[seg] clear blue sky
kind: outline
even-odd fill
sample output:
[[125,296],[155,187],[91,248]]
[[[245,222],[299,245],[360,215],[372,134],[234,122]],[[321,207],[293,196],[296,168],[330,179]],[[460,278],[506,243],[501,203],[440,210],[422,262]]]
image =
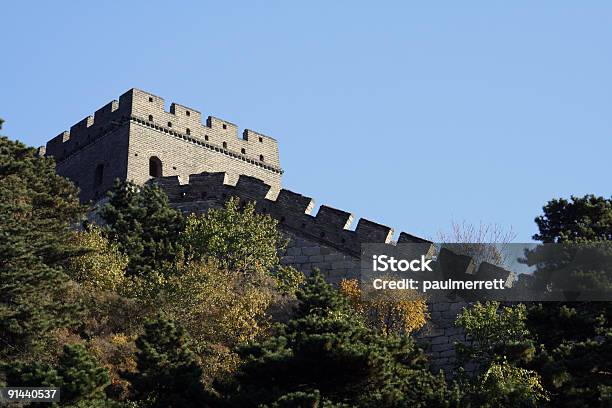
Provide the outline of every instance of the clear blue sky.
[[370,2],[340,1],[182,2],[125,2],[10,1],[0,7],[0,116],[6,120],[3,134],[37,146],[134,86],[195,108],[279,139],[285,188],[314,197],[318,204],[327,204],[413,234],[434,238],[439,230],[447,230],[451,221],[492,222],[515,229],[518,242],[529,241],[536,228],[533,220],[548,199],[590,193],[612,195],[612,3],[607,1]]

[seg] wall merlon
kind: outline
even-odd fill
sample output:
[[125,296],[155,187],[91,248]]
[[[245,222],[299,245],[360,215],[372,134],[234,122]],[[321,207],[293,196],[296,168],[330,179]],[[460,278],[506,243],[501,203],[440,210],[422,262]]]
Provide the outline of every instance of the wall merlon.
[[501,279],[504,281],[504,286],[508,288],[512,287],[516,276],[514,273],[503,268],[492,264],[487,262],[482,262],[479,267],[476,275],[478,279],[486,280]]
[[324,225],[329,225],[335,228],[344,229],[348,229],[353,221],[353,214],[324,205],[322,205],[319,209],[316,215],[316,220],[317,224]]
[[305,214],[310,215],[314,207],[315,203],[313,199],[291,191],[290,190],[282,189],[277,197],[276,202],[278,206],[285,209],[289,212],[294,212],[297,214]]
[[73,139],[78,135],[80,135],[88,128],[92,126],[94,122],[94,117],[90,115],[75,124],[71,126],[69,133],[71,134]]
[[444,277],[448,279],[462,279],[467,274],[473,274],[475,270],[475,264],[473,259],[466,255],[460,255],[444,247],[442,247],[438,256],[437,259],[440,264],[445,275]]
[[123,94],[120,98],[120,103],[124,103],[123,102],[122,98],[131,105],[134,106],[140,105],[144,107],[153,107],[157,110],[165,110],[165,102],[164,98],[158,96],[142,90],[136,88],[132,88]]
[[[126,106],[131,106],[135,98],[135,95],[141,92],[144,93],[144,92],[134,88],[132,88],[120,95],[119,100],[119,104],[121,107]],[[163,105],[163,99],[162,101],[162,107]]]
[[167,176],[165,177],[161,177],[153,179],[152,178],[152,182],[163,188],[171,188],[172,190],[166,192],[169,197],[174,196],[174,193],[178,192],[179,194],[181,191],[181,185],[179,176]]
[[357,226],[355,230],[356,233],[360,242],[377,242],[390,243],[393,235],[393,229],[389,227],[361,218],[358,222]]
[[188,118],[194,123],[202,124],[201,116],[201,112],[192,108],[182,105],[173,102],[170,106],[170,113],[176,116],[184,117],[186,119]]
[[252,142],[256,142],[260,143],[259,137],[260,139],[261,137],[264,141],[267,140],[271,141],[276,142],[276,139],[261,133],[254,131],[250,129],[244,129],[243,134],[243,139]]
[[47,145],[52,144],[56,144],[60,145],[70,139],[70,133],[67,131],[62,131],[62,132],[47,142]]
[[210,128],[218,131],[222,131],[226,134],[231,136],[234,138],[238,138],[237,129],[238,129],[237,125],[231,122],[212,116],[208,116],[206,125]]
[[285,189],[280,191],[275,199],[265,198],[270,186],[257,178],[248,176],[240,176],[235,185],[228,183],[227,175],[222,172],[212,173],[190,174],[188,184],[180,185],[179,180],[165,177],[151,180],[167,190],[170,201],[179,208],[186,211],[201,207],[205,201],[207,206],[219,207],[233,195],[244,201],[255,201],[257,210],[268,214],[279,221],[280,227],[291,231],[298,236],[328,245],[352,257],[359,257],[362,243],[381,243],[390,244],[393,230],[389,227],[364,219],[359,220],[356,231],[348,230],[353,218],[353,214],[324,205],[319,208],[316,217],[310,214],[314,205],[313,199]]
[[267,194],[271,187],[270,185],[266,184],[261,180],[254,177],[244,175],[240,175],[238,181],[236,185],[236,189],[245,196],[255,200],[261,200],[265,198]]
[[154,124],[156,129],[161,127],[163,132],[169,129],[190,136],[197,140],[215,145],[222,149],[248,157],[252,160],[276,167],[280,166],[278,155],[278,144],[274,138],[249,130],[245,130],[240,138],[238,134],[238,126],[230,121],[213,116],[208,116],[205,125],[202,121],[201,111],[173,102],[170,106],[169,112],[164,109],[164,99],[149,93],[136,89],[132,89],[120,97],[120,105],[125,101],[132,106],[131,114],[138,119]]
[[397,242],[400,243],[427,243],[432,244],[432,242],[416,236],[403,232],[401,232],[398,238]]
[[212,173],[207,173],[191,174],[189,177],[189,185],[196,186],[196,185],[211,186],[222,186],[227,183],[227,174],[224,172],[216,172]]
[[112,113],[116,111],[119,107],[119,101],[114,100],[94,112],[94,123],[100,123],[112,120],[113,118]]

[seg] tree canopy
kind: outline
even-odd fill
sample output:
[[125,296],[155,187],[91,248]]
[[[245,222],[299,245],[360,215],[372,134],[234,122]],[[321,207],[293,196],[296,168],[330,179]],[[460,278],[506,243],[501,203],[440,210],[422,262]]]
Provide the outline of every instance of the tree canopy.
[[185,221],[181,213],[170,206],[167,195],[156,185],[138,186],[131,182],[117,181],[108,195],[109,199],[101,210],[100,215],[106,223],[105,230],[108,237],[118,244],[121,251],[129,257],[127,273],[131,275],[145,275],[154,271],[163,272],[166,263],[174,261],[177,251],[177,244],[179,235],[184,228]]
[[320,274],[316,272],[298,292],[299,303],[293,318],[288,324],[279,326],[275,334],[263,342],[244,347],[240,352],[245,361],[237,377],[238,386],[237,393],[229,400],[232,406],[257,406],[261,404],[285,404],[287,400],[309,401],[317,398],[320,402],[365,407],[414,406],[444,406],[449,405],[447,391],[443,378],[433,376],[427,369],[426,357],[410,338],[391,335],[385,337],[366,327],[363,321],[354,313],[344,296],[325,282]]
[[570,200],[562,198],[550,200],[543,208],[543,214],[534,219],[540,231],[532,237],[535,240],[546,243],[557,242],[589,242],[603,240],[612,241],[612,198],[592,195],[586,195],[582,197],[571,196]]
[[[611,346],[612,336],[612,302],[548,302],[529,306],[526,323],[531,336],[539,347],[530,366],[542,374],[543,384],[551,393],[551,406],[574,407],[582,406],[605,407],[612,403],[612,350]],[[533,238],[546,243],[560,243],[567,244],[562,250],[571,254],[584,249],[599,258],[611,256],[609,243],[612,239],[612,199],[590,195],[581,198],[572,196],[570,200],[556,199],[549,201],[543,208],[543,214],[535,219],[540,231]],[[609,267],[604,270],[588,267],[590,257],[584,263],[574,264],[566,271],[557,272],[558,267],[550,271],[545,263],[542,269],[535,272],[536,276],[554,284],[556,280],[562,279],[578,288],[585,283],[609,289],[612,278]]]
[[78,321],[77,307],[65,298],[71,283],[61,267],[62,262],[80,252],[80,248],[72,243],[73,227],[79,223],[85,212],[78,199],[78,190],[72,183],[56,174],[54,159],[39,156],[34,148],[27,147],[19,142],[0,136],[0,335],[0,362],[21,358],[37,358],[33,350],[39,348],[49,332]]

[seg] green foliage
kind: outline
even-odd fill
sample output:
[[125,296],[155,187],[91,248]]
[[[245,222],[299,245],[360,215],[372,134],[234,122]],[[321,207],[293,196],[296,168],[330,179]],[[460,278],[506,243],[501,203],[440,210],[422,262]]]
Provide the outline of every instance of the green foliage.
[[203,372],[196,362],[187,337],[185,331],[170,321],[159,318],[146,324],[144,334],[137,339],[136,344],[139,350],[137,354],[137,373],[127,373],[126,377],[132,384],[136,400],[145,401],[150,408],[195,407],[201,406],[205,396],[203,386],[200,381]]
[[[551,393],[552,405],[562,407],[578,407],[582,406],[597,407],[606,407],[607,393],[612,385],[612,379],[609,375],[612,371],[612,332],[609,327],[599,327],[591,338],[588,333],[592,332],[592,325],[585,334],[581,333],[571,338],[576,329],[570,329],[565,337],[558,343],[561,332],[557,327],[550,330],[556,333],[548,338],[552,341],[547,345],[543,344],[530,365],[542,374],[543,383]],[[557,309],[570,314],[570,319],[581,320],[575,316],[576,310],[563,306]],[[548,325],[535,325],[535,331],[540,334]],[[543,308],[554,314],[555,308]]]
[[429,373],[423,352],[407,337],[383,336],[365,327],[341,294],[324,281],[319,273],[315,272],[298,294],[299,303],[294,317],[288,324],[279,326],[275,335],[261,342],[244,347],[239,351],[245,360],[237,377],[237,388],[229,404],[235,406],[256,406],[262,404],[282,404],[285,400],[314,401],[328,401],[332,403],[367,407],[400,406],[447,406],[446,382],[440,377],[434,377]]
[[71,258],[66,265],[66,271],[71,278],[75,281],[86,287],[87,291],[96,291],[100,290],[115,291],[123,285],[125,280],[125,270],[128,264],[128,258],[120,250],[118,245],[114,242],[109,241],[102,233],[100,227],[92,225],[86,230],[76,232],[73,239],[75,245],[87,250],[85,254]]
[[612,198],[597,197],[593,195],[586,195],[581,198],[572,196],[570,201],[563,199],[552,199],[543,208],[543,214],[535,219],[540,232],[532,237],[544,243],[561,243],[566,245],[540,246],[526,254],[526,264],[538,266],[534,274],[540,286],[567,291],[600,290],[612,291],[612,270],[609,266],[612,262],[612,203]]
[[280,295],[294,295],[305,280],[304,273],[288,265],[277,265],[271,274],[276,283],[276,287]]
[[577,342],[566,342],[554,349],[548,354],[550,358],[544,366],[543,373],[552,374],[552,388],[564,401],[565,406],[606,406],[598,404],[604,396],[600,393],[605,389],[610,389],[612,382],[610,375],[612,371],[612,333],[609,331],[600,338],[594,338]]
[[180,212],[170,207],[167,196],[163,190],[155,185],[138,186],[130,182],[121,182],[117,181],[109,195],[109,201],[102,209],[100,214],[106,223],[105,232],[110,239],[117,243],[121,251],[127,255],[129,259],[127,270],[128,274],[133,275],[144,276],[155,271],[162,271],[166,263],[174,261],[177,251],[176,245],[180,232],[183,231],[185,222]]
[[5,368],[6,384],[9,386],[14,386],[33,387],[37,386],[52,387],[58,387],[62,384],[63,380],[54,367],[47,363],[36,362],[28,363],[17,362],[13,364],[7,364]]
[[284,285],[291,287],[297,287],[295,280],[297,275],[285,270],[289,268],[281,268],[278,252],[286,247],[286,241],[277,229],[277,221],[268,215],[255,213],[255,202],[247,202],[242,209],[237,198],[230,198],[223,209],[211,209],[201,216],[192,215],[188,218],[185,231],[181,236],[180,242],[185,250],[185,261],[204,261],[213,259],[229,270],[241,273],[258,281],[263,276],[280,274],[279,281]]
[[[550,393],[552,406],[559,407],[610,407],[610,388],[612,384],[612,356],[611,341],[612,302],[565,303],[546,302],[530,306],[528,313],[527,324],[532,336],[540,346],[530,366],[541,374],[543,384]],[[533,238],[544,242],[575,243],[591,252],[589,256],[583,257],[577,266],[575,261],[569,271],[554,272],[562,268],[555,265],[549,270],[546,263],[536,271],[539,279],[552,284],[559,282],[579,288],[581,284],[594,285],[609,289],[612,282],[611,271],[589,268],[589,260],[598,259],[599,266],[611,263],[601,262],[602,256],[610,257],[609,244],[612,239],[612,199],[588,195],[581,198],[571,197],[570,201],[564,199],[552,200],[542,209],[544,214],[535,219],[540,231]],[[563,251],[573,251],[575,245],[565,245]],[[552,259],[563,261],[564,253]],[[539,260],[537,252],[531,262]]]
[[135,280],[143,278],[126,277],[125,272],[128,262],[127,256],[120,251],[116,243],[108,240],[102,233],[101,227],[90,224],[86,230],[77,231],[73,238],[74,244],[85,248],[86,252],[69,260],[65,264],[66,271],[79,285],[74,295],[84,307],[84,313],[81,321],[74,333],[87,341],[89,349],[109,371],[111,384],[107,389],[107,394],[117,398],[126,398],[128,391],[128,383],[120,377],[119,372],[133,370],[135,366],[134,354],[135,350],[134,342],[135,336],[142,328],[142,324],[148,313],[152,313],[151,308],[144,307],[145,303],[141,298],[134,299],[123,294],[132,294]]
[[54,160],[38,156],[37,150],[0,136],[0,363],[7,360],[34,359],[41,357],[38,353],[52,330],[68,326],[78,320],[78,306],[63,299],[70,286],[68,277],[61,270],[61,262],[79,252],[70,241],[72,233],[71,226],[78,222],[84,214],[84,208],[79,205],[77,190],[70,182],[55,173]]
[[237,363],[237,356],[231,350],[240,344],[254,340],[269,327],[266,311],[274,298],[274,282],[270,276],[261,276],[259,282],[252,279],[245,280],[244,275],[228,270],[214,262],[203,263],[198,261],[193,261],[187,264],[180,264],[175,272],[168,279],[162,291],[162,310],[187,331],[194,342],[194,350],[202,361],[206,371],[205,376],[208,382],[217,375],[225,376],[234,369]]
[[61,387],[62,395],[62,401],[74,401],[80,399],[93,399],[103,397],[103,389],[110,383],[108,371],[105,368],[99,367],[97,362],[83,346],[79,344],[66,345],[63,353],[59,360],[58,373],[63,378]]
[[534,219],[539,229],[539,233],[534,235],[533,239],[547,243],[556,242],[590,242],[604,240],[608,241],[612,240],[612,198],[590,195],[585,195],[583,198],[572,196],[570,201],[562,198],[549,201],[543,208],[544,214]]
[[146,407],[129,402],[119,402],[115,401],[105,398],[100,398],[98,399],[93,399],[83,400],[79,401],[74,404],[64,407],[67,408],[144,408]]
[[377,330],[384,334],[393,333],[407,335],[419,329],[425,325],[428,316],[426,299],[415,291],[393,291],[389,290],[381,291],[371,291],[365,300],[358,279],[343,279],[340,283],[339,289],[341,294],[347,298],[355,311],[363,317],[368,326]]
[[262,408],[317,408],[350,408],[350,405],[341,403],[334,403],[327,400],[322,400],[319,392],[316,390],[310,393],[302,392],[295,392],[284,395],[269,406],[267,405],[261,405]]
[[463,400],[463,405],[469,405],[487,407],[537,407],[548,400],[548,395],[541,383],[540,375],[535,371],[520,367],[520,365],[530,365],[536,351],[526,325],[527,308],[523,304],[500,308],[499,302],[487,302],[483,304],[477,303],[463,310],[456,320],[456,325],[463,328],[473,341],[468,344],[456,344],[459,364],[476,363],[476,375],[462,378],[462,388],[466,391]]
[[172,267],[167,269],[165,278],[159,281],[157,297],[162,310],[188,332],[194,343],[194,349],[205,369],[205,381],[208,385],[217,376],[226,376],[234,370],[239,360],[232,349],[241,343],[253,341],[269,327],[269,317],[266,313],[272,305],[276,307],[287,302],[303,279],[303,275],[293,268],[280,265],[277,246],[282,248],[285,242],[276,227],[276,221],[269,216],[257,214],[252,201],[241,208],[236,199],[231,199],[224,208],[210,210],[199,216],[192,215],[188,218],[186,228],[180,237],[182,252]]
[[474,383],[478,384],[472,388],[467,398],[473,405],[486,408],[509,407],[540,407],[548,400],[548,396],[541,384],[539,375],[533,371],[520,368],[505,362],[492,364],[486,372]]
[[463,328],[473,341],[470,345],[457,344],[458,362],[463,363],[468,361],[476,363],[480,368],[488,368],[492,362],[508,359],[512,361],[527,361],[532,357],[535,350],[529,336],[529,332],[526,325],[526,319],[527,311],[525,305],[521,304],[511,307],[500,308],[499,302],[487,302],[483,304],[478,302],[469,308],[465,308],[458,316],[455,323],[459,327]]
[[61,391],[61,406],[69,406],[80,401],[80,406],[91,400],[105,401],[103,390],[109,383],[108,371],[104,368],[100,367],[94,357],[80,344],[64,345],[64,350],[56,367],[52,367],[48,364],[37,362],[12,364],[7,371],[7,384],[15,386],[26,386],[37,387],[41,386],[60,387]]
[[[316,272],[301,289],[302,273],[281,264],[278,254],[287,245],[271,216],[256,214],[254,202],[242,205],[234,198],[225,207],[184,219],[158,187],[117,182],[101,214],[108,225],[75,232],[84,214],[75,186],[55,174],[54,161],[37,155],[35,150],[1,137],[0,150],[0,381],[19,386],[61,386],[63,407],[147,408],[212,406],[341,408],[356,407],[531,407],[547,405],[558,407],[609,407],[612,403],[612,303],[582,303],[503,307],[496,303],[476,304],[459,315],[457,322],[475,342],[458,346],[461,362],[476,362],[481,370],[457,384],[447,384],[443,376],[431,375],[424,353],[410,338],[383,329],[385,336],[367,326],[359,307],[357,287],[344,285],[344,297]],[[534,237],[545,242],[584,243],[612,240],[612,200],[594,196],[550,201],[536,220],[541,231]],[[270,327],[270,308],[297,291],[298,303],[290,321]],[[607,276],[586,268],[574,276],[584,282],[610,283]],[[418,327],[423,319],[401,320],[401,334]],[[423,316],[424,308],[398,310],[395,305],[391,311]],[[143,325],[144,318],[160,312],[171,319],[158,318]],[[217,393],[214,400],[205,387]],[[67,344],[60,355],[58,344]],[[529,261],[542,254],[532,253]]]
[[526,322],[529,329],[538,344],[542,344],[546,348],[551,350],[568,341],[576,341],[580,342],[597,337],[610,326],[610,322],[612,318],[612,303],[608,302],[574,303],[557,303],[547,302],[533,305],[529,308]]
[[571,299],[576,298],[583,292],[585,297],[592,295],[597,295],[599,299],[606,299],[612,291],[612,241],[599,241],[597,242],[579,242],[548,245],[540,245],[526,252],[523,262],[530,266],[536,266],[533,276],[536,287],[544,293],[550,293],[552,299]]

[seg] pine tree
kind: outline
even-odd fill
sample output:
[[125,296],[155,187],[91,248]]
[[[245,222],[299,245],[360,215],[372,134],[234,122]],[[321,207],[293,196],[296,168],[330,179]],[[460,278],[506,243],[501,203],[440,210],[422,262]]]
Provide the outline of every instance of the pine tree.
[[572,196],[570,200],[562,199],[554,199],[548,202],[543,208],[543,214],[535,219],[539,229],[539,233],[534,235],[533,239],[546,243],[557,242],[579,242],[612,241],[612,197],[608,198],[591,195],[580,197]]
[[[541,346],[530,367],[536,369],[542,376],[545,387],[551,392],[551,405],[561,407],[576,407],[581,406],[608,407],[612,400],[612,326],[612,302],[546,302],[530,306],[527,321],[530,332]],[[588,195],[581,198],[551,200],[543,208],[543,214],[535,219],[540,232],[532,237],[545,243],[563,243],[571,250],[587,248],[594,250],[597,256],[609,256],[609,247],[604,246],[612,240],[612,199]],[[588,270],[577,273],[577,284],[596,281],[603,287],[609,287],[612,277],[608,270]],[[536,271],[540,278],[554,283],[559,277],[554,274],[557,267],[550,273],[545,269]],[[606,266],[610,264],[599,263]]]
[[117,181],[109,195],[109,202],[102,208],[101,215],[106,223],[106,232],[110,239],[118,243],[119,247],[129,258],[127,272],[132,275],[145,275],[153,271],[162,271],[165,262],[172,262],[176,255],[176,245],[180,233],[184,228],[185,222],[181,213],[170,207],[167,195],[162,189],[155,185],[138,186],[130,182],[123,182]]
[[132,384],[136,400],[151,402],[151,408],[185,408],[206,406],[204,389],[201,380],[202,372],[189,346],[189,340],[184,330],[164,318],[159,318],[146,324],[144,334],[137,339],[136,344],[139,350],[137,354],[137,373],[125,373],[126,377]]
[[83,345],[77,344],[72,345],[65,345],[63,354],[60,357],[57,372],[62,378],[61,396],[63,401],[75,401],[83,399],[97,399],[104,397],[103,390],[110,383],[108,370],[99,366],[97,362],[88,352]]
[[47,363],[37,362],[25,363],[21,362],[17,362],[12,364],[8,364],[5,368],[5,381],[8,386],[33,387],[60,387],[62,384],[62,379],[53,366]]
[[444,406],[448,404],[446,386],[442,378],[433,376],[428,370],[425,356],[409,337],[383,336],[367,328],[351,309],[344,297],[322,279],[320,273],[314,273],[302,290],[298,292],[299,305],[293,319],[286,325],[281,325],[276,334],[263,342],[242,348],[241,354],[245,361],[237,377],[237,389],[229,404],[235,406],[257,406],[261,404],[275,404],[280,407],[288,400],[305,401],[325,401],[329,403],[363,407],[420,406]]
[[60,391],[61,406],[70,406],[74,404],[82,404],[82,406],[104,406],[106,399],[103,389],[110,383],[108,370],[100,366],[83,345],[79,344],[65,345],[56,366],[36,361],[29,363],[20,363],[12,364],[8,367],[6,377],[7,384],[11,386],[32,387],[59,387]]
[[9,360],[13,362],[22,358],[34,359],[38,357],[37,350],[51,330],[67,326],[75,321],[77,308],[63,299],[69,285],[69,279],[62,271],[61,262],[78,252],[69,239],[72,233],[71,226],[79,222],[85,210],[79,203],[77,190],[73,184],[55,173],[55,164],[52,159],[39,156],[35,149],[27,147],[19,142],[0,136],[0,363]]

